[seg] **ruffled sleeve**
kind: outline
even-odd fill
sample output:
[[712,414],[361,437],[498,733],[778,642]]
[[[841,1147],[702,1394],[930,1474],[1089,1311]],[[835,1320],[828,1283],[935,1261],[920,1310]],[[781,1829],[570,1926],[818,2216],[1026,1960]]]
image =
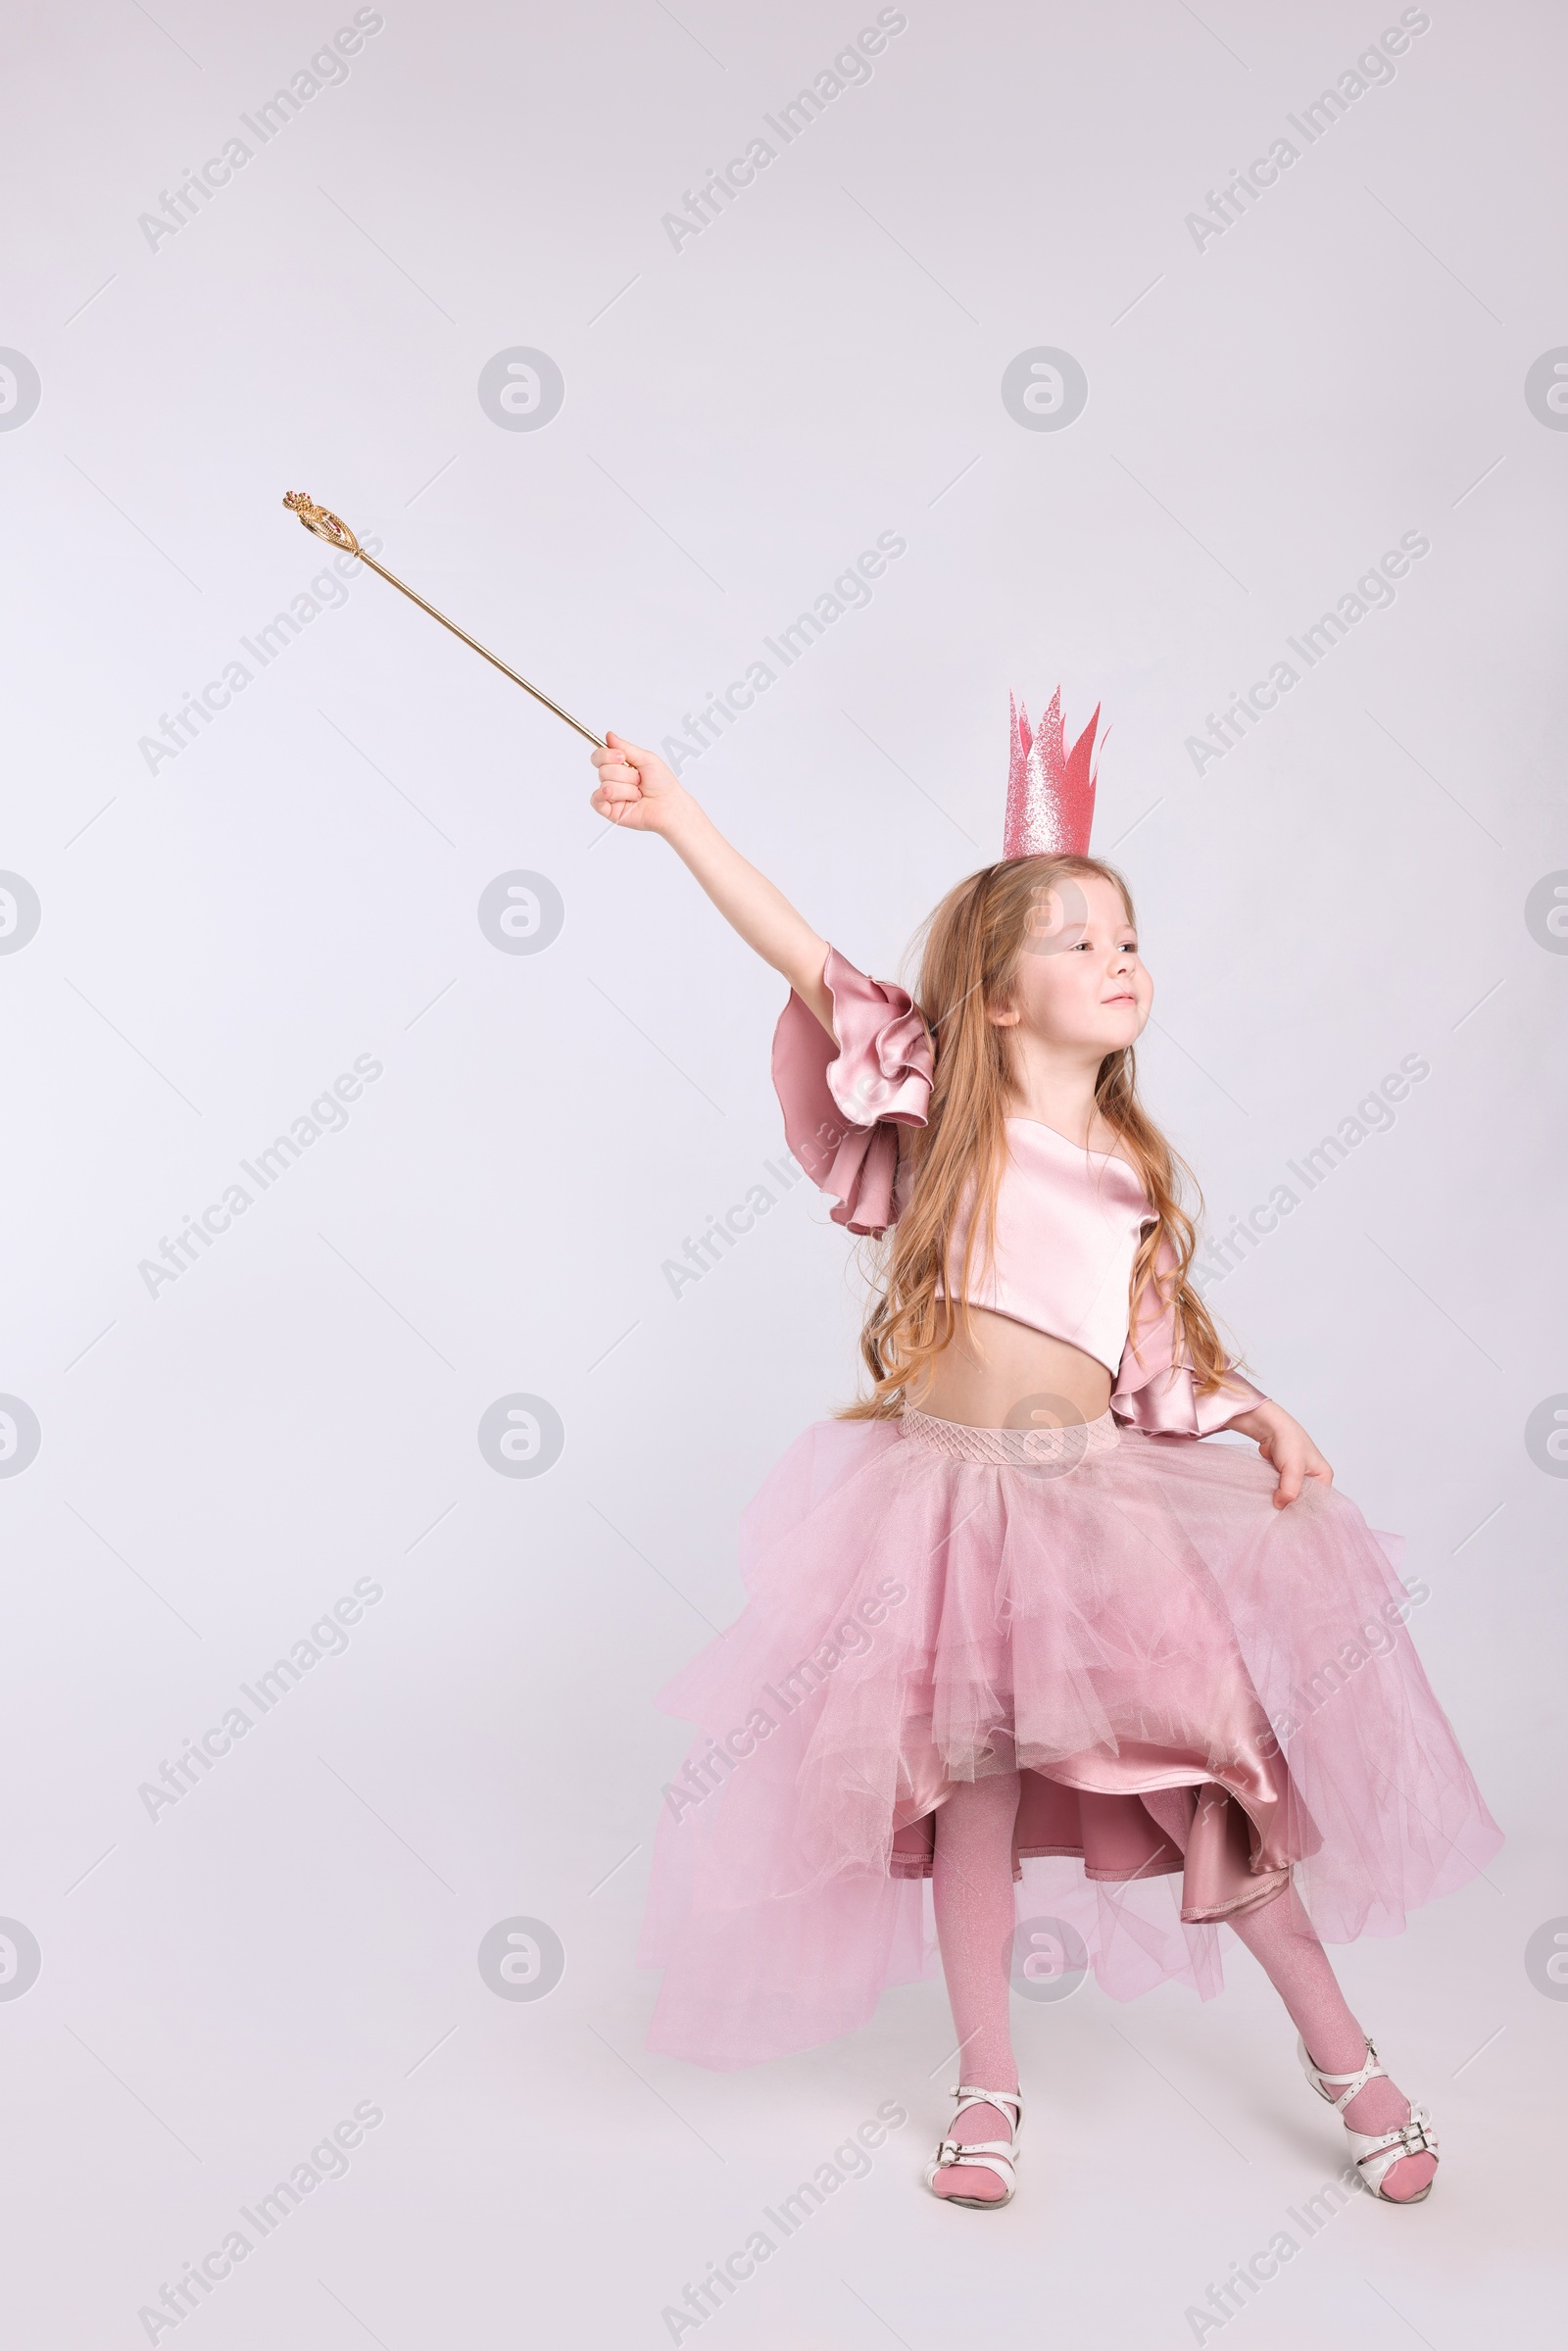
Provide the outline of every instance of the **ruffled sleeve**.
[[878,1235],[898,1219],[899,1128],[925,1125],[934,1064],[929,1037],[906,990],[865,976],[829,946],[822,978],[831,998],[834,1032],[832,1039],[793,988],[776,1029],[772,1053],[772,1075],[792,1154],[819,1189],[837,1200],[831,1218],[856,1234]]
[[1155,1279],[1166,1280],[1175,1269],[1176,1251],[1167,1238],[1157,1256],[1154,1272],[1140,1300],[1137,1319],[1122,1357],[1110,1402],[1115,1419],[1150,1434],[1202,1437],[1217,1433],[1266,1398],[1261,1391],[1232,1370],[1223,1386],[1200,1396],[1194,1369],[1185,1343],[1178,1347],[1174,1304],[1158,1296]]

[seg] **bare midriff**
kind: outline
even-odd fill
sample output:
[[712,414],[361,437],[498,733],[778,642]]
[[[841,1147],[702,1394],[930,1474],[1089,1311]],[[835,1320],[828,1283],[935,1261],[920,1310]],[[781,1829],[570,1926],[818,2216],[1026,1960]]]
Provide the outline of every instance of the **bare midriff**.
[[1043,1428],[1101,1418],[1108,1408],[1112,1382],[1106,1367],[1079,1348],[999,1313],[971,1306],[972,1345],[957,1330],[936,1358],[924,1389],[909,1400],[928,1415],[976,1427]]

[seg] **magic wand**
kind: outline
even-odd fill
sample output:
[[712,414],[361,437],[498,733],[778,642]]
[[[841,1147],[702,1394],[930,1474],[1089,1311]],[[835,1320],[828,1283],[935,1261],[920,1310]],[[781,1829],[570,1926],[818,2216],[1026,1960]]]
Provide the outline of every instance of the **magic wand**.
[[306,492],[289,491],[281,503],[296,514],[303,525],[320,540],[366,563],[378,574],[597,748],[605,749],[604,739],[595,734],[539,688],[529,682],[366,552],[351,529],[337,514],[316,504]]

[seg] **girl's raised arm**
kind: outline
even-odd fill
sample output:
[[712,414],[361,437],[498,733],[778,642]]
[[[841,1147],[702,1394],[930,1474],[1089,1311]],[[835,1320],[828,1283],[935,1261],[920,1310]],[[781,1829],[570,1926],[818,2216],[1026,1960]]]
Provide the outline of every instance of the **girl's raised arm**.
[[829,944],[815,933],[773,884],[735,850],[659,756],[609,731],[606,748],[590,754],[600,778],[590,804],[611,822],[660,835],[674,849],[723,916],[754,951],[786,979],[829,1035],[833,1035],[831,999],[822,976]]

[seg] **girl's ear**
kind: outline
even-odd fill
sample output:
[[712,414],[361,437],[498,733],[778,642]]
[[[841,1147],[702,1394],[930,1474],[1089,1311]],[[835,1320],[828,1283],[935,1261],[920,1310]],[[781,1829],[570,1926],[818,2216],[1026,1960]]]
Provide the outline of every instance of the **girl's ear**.
[[986,1017],[991,1023],[999,1027],[1009,1027],[1018,1024],[1021,1015],[1016,1004],[1008,1003],[987,1006]]

